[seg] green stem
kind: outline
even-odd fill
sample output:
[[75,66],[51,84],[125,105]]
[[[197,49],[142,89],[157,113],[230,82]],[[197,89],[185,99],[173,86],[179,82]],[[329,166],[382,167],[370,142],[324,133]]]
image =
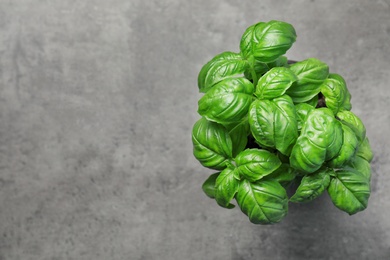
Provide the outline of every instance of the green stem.
[[254,66],[255,61],[253,58],[252,61],[248,64],[250,64],[251,73],[253,81],[254,88],[255,87],[256,87],[258,79],[255,71]]

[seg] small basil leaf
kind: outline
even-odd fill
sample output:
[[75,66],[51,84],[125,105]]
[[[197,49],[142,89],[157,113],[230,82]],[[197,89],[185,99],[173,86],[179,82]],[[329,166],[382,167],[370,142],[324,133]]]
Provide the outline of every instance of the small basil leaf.
[[255,224],[271,224],[280,222],[287,213],[288,209],[288,198],[285,189],[275,180],[260,181],[253,183],[243,180],[240,185],[236,196],[236,200],[241,209],[242,212],[248,216],[250,221]]
[[292,25],[279,21],[270,21],[269,23],[261,22],[251,26],[244,32],[240,44],[240,49],[242,54],[245,59],[249,59],[253,56],[256,60],[267,63],[275,61],[279,56],[284,55],[296,40],[296,32]]
[[234,197],[237,192],[239,186],[239,182],[235,177],[234,171],[236,171],[236,169],[227,168],[221,172],[216,180],[215,188],[216,186],[215,194],[215,198],[218,204],[222,207],[228,208],[232,208],[235,206],[229,202],[234,198]]
[[242,177],[252,182],[256,181],[268,175],[277,169],[281,164],[280,160],[276,155],[265,150],[257,149],[248,149],[242,152],[235,157],[236,166],[237,164],[237,169]]
[[365,138],[366,133],[366,129],[363,123],[360,118],[356,116],[353,112],[349,111],[340,111],[337,115],[337,116],[344,125],[346,125],[352,129],[359,141],[359,143],[363,141]]
[[288,67],[288,58],[285,56],[282,56],[278,57],[275,61],[268,63],[267,64],[270,69],[276,67]]
[[343,77],[338,74],[334,73],[330,73],[328,77],[328,78],[333,79],[334,79],[340,83],[343,88],[345,88],[345,98],[344,102],[343,102],[341,107],[345,110],[351,110],[352,106],[350,101],[351,99],[351,95],[347,88],[346,82],[345,81]]
[[328,192],[330,196],[332,201],[337,208],[346,212],[351,215],[363,210],[367,207],[368,200],[370,195],[370,185],[368,179],[362,174],[357,171],[351,170],[342,170],[336,172],[336,176],[332,178],[330,184],[328,188]]
[[215,57],[203,66],[198,76],[198,83],[199,91],[204,93],[211,89],[214,85],[224,79],[237,76],[243,74],[248,67],[248,62],[242,59],[241,55],[236,53],[230,52],[223,52]]
[[318,104],[318,95],[315,95],[313,98],[308,101],[305,102],[305,104],[307,104],[313,107],[314,108],[316,108]]
[[320,109],[315,109],[308,113],[306,120],[302,128],[301,133],[296,142],[291,153],[290,160],[291,166],[301,172],[308,173],[312,173],[320,169],[325,160],[330,159],[338,153],[342,144],[342,131],[340,123],[334,118],[332,111],[327,108],[318,108]]
[[356,155],[368,161],[369,162],[371,162],[373,158],[373,153],[370,146],[369,141],[367,137],[365,137],[365,138],[361,143],[357,150]]
[[354,158],[347,163],[345,168],[347,169],[351,168],[361,173],[362,174],[369,180],[371,179],[371,168],[370,163],[366,160],[358,156],[355,156]]
[[294,180],[296,176],[296,171],[291,167],[290,167],[288,163],[283,163],[279,168],[270,174],[265,177],[264,180],[268,180],[272,179],[279,182],[283,187],[287,186],[290,182]]
[[202,189],[207,196],[211,198],[215,198],[215,188],[216,180],[220,173],[221,172],[216,172],[218,173],[211,174],[202,185]]
[[268,64],[262,62],[256,61],[254,61],[253,68],[249,67],[245,70],[244,74],[247,79],[249,80],[253,80],[252,70],[254,70],[256,74],[258,80],[264,73],[265,73],[270,69],[268,65]]
[[358,141],[356,136],[354,132],[347,126],[346,125],[342,125],[343,133],[343,143],[339,152],[337,156],[328,162],[328,166],[335,168],[339,168],[352,158],[356,151],[358,145]]
[[275,67],[270,70],[259,79],[255,92],[256,96],[261,99],[270,99],[278,97],[283,95],[286,91],[297,79],[296,77],[290,69],[283,67]]
[[328,188],[330,181],[330,176],[326,168],[322,168],[312,174],[303,177],[299,186],[294,195],[290,199],[291,202],[300,202],[300,203],[312,201],[318,197]]
[[296,110],[296,115],[298,131],[301,131],[303,125],[306,120],[308,113],[315,109],[314,107],[308,104],[304,103],[300,103],[295,106]]
[[226,163],[232,156],[232,142],[230,137],[227,131],[223,126],[216,123],[211,122],[204,118],[202,118],[196,122],[193,128],[192,134],[193,150],[194,155],[197,160],[204,166],[212,169],[221,170],[226,167]]
[[250,128],[248,120],[248,118],[244,118],[241,122],[232,124],[225,126],[228,130],[230,136],[232,140],[233,148],[233,157],[236,157],[238,153],[239,153],[244,150],[247,144],[248,140],[248,138],[247,138],[250,133]]
[[289,67],[297,77],[299,79],[285,92],[293,99],[294,103],[300,103],[308,101],[315,97],[319,93],[321,89],[321,85],[326,78],[328,77],[329,69],[328,65],[317,59],[313,58],[310,58],[293,64]]
[[275,148],[285,155],[289,155],[294,144],[298,136],[297,122],[295,108],[290,97],[286,95],[270,100],[255,100],[252,104],[249,110],[249,122],[252,134],[259,144],[265,147]]
[[211,121],[213,121],[224,124],[229,123],[238,122],[242,120],[248,112],[250,104],[252,103],[253,97],[252,95],[254,90],[253,85],[250,81],[244,78],[229,78],[218,83],[201,98],[198,103],[198,113]]
[[327,107],[332,110],[332,112],[336,115],[339,111],[343,109],[347,94],[347,90],[345,85],[343,81],[340,81],[336,79],[331,78],[327,78],[323,83],[321,86],[321,93],[324,95],[325,99],[326,107]]

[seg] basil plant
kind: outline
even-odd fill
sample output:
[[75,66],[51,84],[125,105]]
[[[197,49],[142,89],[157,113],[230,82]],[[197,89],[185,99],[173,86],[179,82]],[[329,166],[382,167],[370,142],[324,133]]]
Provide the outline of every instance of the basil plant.
[[[337,208],[351,215],[366,209],[370,193],[370,163],[373,157],[363,123],[351,110],[351,96],[344,80],[339,74],[329,73],[328,65],[318,59],[312,58],[296,62],[289,61],[284,55],[296,40],[296,32],[292,25],[279,21],[268,21],[255,24],[249,27],[242,36],[239,53],[227,51],[217,55],[203,66],[198,77],[199,91],[204,94],[198,103],[198,112],[202,118],[194,124],[192,132],[193,152],[197,160],[206,167],[217,171],[207,178],[202,187],[207,196],[214,199],[222,207],[230,209],[234,207],[233,199],[243,212],[253,224],[272,224],[281,221],[287,214],[289,202],[302,203],[314,200],[326,191]],[[286,190],[294,181],[296,189],[289,199]]]

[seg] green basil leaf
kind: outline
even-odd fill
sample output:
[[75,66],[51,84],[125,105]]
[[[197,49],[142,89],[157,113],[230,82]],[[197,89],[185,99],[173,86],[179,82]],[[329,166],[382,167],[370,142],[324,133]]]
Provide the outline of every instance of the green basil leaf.
[[222,207],[228,208],[232,208],[235,206],[232,204],[230,204],[230,202],[234,197],[237,192],[239,186],[239,182],[235,177],[234,171],[236,171],[236,169],[226,168],[226,169],[222,171],[216,180],[215,188],[216,186],[215,194],[215,198],[218,204]]
[[313,107],[314,108],[316,108],[318,104],[318,95],[315,95],[313,98],[308,101],[304,102],[304,103],[309,105]]
[[270,174],[265,177],[264,180],[274,180],[278,182],[283,186],[286,186],[291,183],[290,182],[294,180],[296,176],[296,171],[287,163],[283,163],[279,168]]
[[345,81],[343,77],[338,74],[334,73],[330,73],[328,77],[328,78],[333,79],[334,79],[340,83],[343,88],[345,88],[345,99],[341,106],[344,110],[351,110],[352,106],[350,101],[351,99],[351,95],[347,88],[346,82]]
[[290,97],[286,95],[270,100],[257,100],[253,102],[249,110],[249,122],[251,130],[253,136],[259,144],[265,147],[275,148],[285,155],[289,155],[294,144],[298,136],[297,124],[295,107]]
[[204,118],[202,118],[196,122],[193,128],[192,135],[193,151],[195,158],[199,160],[202,165],[212,169],[221,170],[225,168],[227,163],[232,156],[232,142],[230,137],[227,131],[223,126],[216,123],[211,122]]
[[330,184],[328,188],[328,192],[330,196],[332,201],[336,207],[346,212],[351,215],[363,210],[367,207],[368,201],[370,194],[370,185],[368,179],[362,174],[356,171],[349,170],[336,171],[336,177],[332,178]]
[[347,90],[345,85],[343,84],[346,82],[331,78],[327,78],[323,83],[321,86],[321,93],[324,95],[325,99],[326,107],[327,107],[332,110],[335,115],[339,112],[339,111],[344,109],[344,105],[346,101],[347,94]]
[[267,63],[275,61],[279,56],[284,55],[296,40],[296,32],[292,25],[279,21],[270,21],[269,23],[261,22],[251,26],[244,32],[240,44],[240,49],[242,54],[245,59],[249,59],[252,57],[262,62]]
[[205,93],[213,87],[217,83],[224,79],[237,76],[243,74],[248,67],[248,62],[242,59],[241,55],[236,53],[230,52],[224,52],[216,56],[203,66],[198,76],[198,83],[199,91]]
[[232,140],[233,148],[233,157],[236,157],[238,153],[239,153],[244,150],[247,144],[248,140],[248,138],[247,138],[250,133],[250,128],[247,116],[241,122],[232,124],[225,126],[228,130],[230,136]]
[[254,92],[253,84],[248,80],[244,78],[230,78],[222,81],[217,84],[204,95],[198,102],[198,113],[211,121],[213,121],[224,124],[228,123],[239,122],[246,116],[253,99],[253,90]]
[[253,183],[243,180],[240,185],[236,196],[236,200],[242,212],[248,216],[250,221],[255,224],[271,224],[280,222],[287,213],[288,209],[288,198],[285,190],[277,181],[269,180],[260,181]]
[[306,103],[300,103],[295,106],[296,110],[296,115],[298,131],[301,131],[303,125],[306,120],[308,113],[315,109],[315,108],[310,105]]
[[342,166],[353,157],[356,151],[358,145],[358,141],[356,136],[354,132],[347,126],[346,125],[342,125],[343,133],[343,143],[339,152],[337,156],[330,161],[328,163],[329,166],[335,168],[339,168]]
[[275,61],[268,63],[267,64],[270,69],[276,67],[288,67],[288,58],[285,56],[282,56],[278,57]]
[[353,158],[347,163],[345,168],[347,169],[351,168],[361,173],[362,174],[369,180],[371,179],[371,167],[369,162],[363,158],[358,156],[356,156]]
[[300,203],[312,201],[321,195],[328,187],[330,183],[330,179],[329,170],[325,168],[321,168],[321,169],[313,173],[314,174],[307,175],[303,177],[299,186],[294,195],[290,199],[291,202],[300,202]]
[[321,85],[328,76],[329,72],[329,68],[328,65],[317,59],[313,58],[310,58],[290,65],[290,68],[297,77],[299,79],[285,92],[293,99],[294,103],[300,103],[308,101],[315,97],[319,93],[321,89]]
[[332,111],[327,108],[313,109],[308,115],[301,131],[301,134],[298,138],[296,143],[293,148],[291,153],[290,160],[291,166],[299,171],[306,173],[312,173],[320,169],[325,160],[328,160],[338,154],[342,144],[342,130],[341,125],[334,117]]
[[344,125],[346,125],[352,129],[359,141],[359,143],[363,141],[365,138],[366,133],[366,129],[363,123],[360,118],[356,116],[353,112],[349,111],[340,111],[337,115],[337,116]]
[[255,94],[258,98],[263,99],[270,99],[278,97],[283,95],[286,91],[297,79],[294,73],[290,69],[283,67],[275,67],[270,70],[260,78],[256,87]]
[[276,155],[265,150],[257,149],[247,149],[238,154],[235,160],[237,167],[237,169],[242,177],[252,182],[256,181],[268,175],[277,169],[281,164],[280,160]]
[[219,176],[220,172],[216,172],[218,173],[211,174],[202,185],[202,189],[206,195],[210,198],[215,198],[215,193],[216,187],[215,189],[216,181],[217,177]]
[[371,162],[373,158],[373,153],[370,146],[369,141],[367,137],[364,137],[366,138],[362,141],[357,150],[356,155],[368,161],[369,162]]

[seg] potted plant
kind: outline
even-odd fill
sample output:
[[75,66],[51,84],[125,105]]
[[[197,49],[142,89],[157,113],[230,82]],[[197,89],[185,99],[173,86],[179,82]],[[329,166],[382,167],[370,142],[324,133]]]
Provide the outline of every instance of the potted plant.
[[[288,202],[301,203],[312,201],[326,191],[336,207],[352,215],[366,208],[370,194],[370,162],[373,156],[363,123],[351,110],[351,96],[344,80],[339,74],[329,73],[328,65],[318,59],[312,58],[296,62],[289,62],[284,55],[296,40],[296,32],[292,25],[285,22],[274,21],[260,22],[249,27],[242,36],[239,53],[224,52],[214,57],[202,67],[198,77],[199,91],[205,94],[198,102],[198,112],[201,117],[195,124],[192,131],[193,152],[195,157],[203,166],[218,171],[206,179],[202,187],[207,196],[216,200],[219,205],[226,208],[233,208],[232,200],[235,199],[242,212],[246,214],[251,222],[257,224],[272,224],[281,221],[288,212]],[[289,198],[285,189],[294,181],[299,183],[293,195]]]

